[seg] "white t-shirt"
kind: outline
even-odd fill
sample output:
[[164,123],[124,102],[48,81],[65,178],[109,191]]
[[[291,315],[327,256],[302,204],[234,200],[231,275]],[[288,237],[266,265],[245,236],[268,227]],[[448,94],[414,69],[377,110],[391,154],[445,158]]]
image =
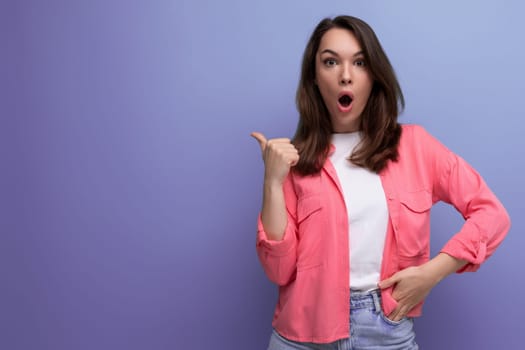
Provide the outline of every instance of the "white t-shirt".
[[334,166],[342,188],[348,216],[349,228],[350,274],[350,288],[365,291],[377,288],[380,276],[382,258],[389,214],[386,200],[380,177],[379,175],[364,168],[353,165],[348,159],[354,148],[359,142],[361,137],[359,132],[332,134],[332,143],[336,148],[330,159]]

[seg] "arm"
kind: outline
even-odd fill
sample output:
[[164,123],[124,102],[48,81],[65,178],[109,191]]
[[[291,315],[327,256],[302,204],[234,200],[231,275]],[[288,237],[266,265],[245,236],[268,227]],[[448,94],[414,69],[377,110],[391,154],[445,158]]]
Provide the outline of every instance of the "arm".
[[263,203],[261,213],[261,220],[268,239],[277,241],[282,240],[288,222],[283,188],[283,184],[279,182],[272,183],[265,180],[263,187]]
[[287,219],[286,208],[283,190],[283,184],[289,172],[291,167],[298,163],[299,158],[297,150],[291,143],[289,139],[273,139],[268,141],[265,136],[259,133],[252,133],[252,136],[259,142],[265,166],[263,201],[261,216],[262,224],[270,240],[281,240],[284,234],[287,224]]
[[461,229],[449,240],[440,251],[468,262],[463,266],[456,272],[476,271],[495,251],[506,235],[510,227],[510,219],[506,210],[478,173],[462,159],[455,155],[451,155],[435,191],[439,199],[453,205],[464,217],[465,222]]
[[431,289],[445,277],[454,272],[475,271],[492,254],[503,239],[509,229],[510,221],[506,210],[476,171],[462,159],[450,151],[420,127],[415,131],[414,143],[419,145],[429,163],[428,167],[433,179],[432,190],[435,202],[441,200],[454,206],[464,218],[465,222],[461,229],[451,238],[436,257],[423,265],[402,270],[380,283],[380,288],[386,288],[395,285],[392,296],[399,304],[389,317],[394,320],[399,320],[427,296]]
[[263,201],[261,213],[258,221],[257,250],[260,261],[269,279],[279,285],[287,284],[294,275],[296,264],[296,237],[295,216],[287,208],[286,198],[288,198],[289,206],[295,209],[296,201],[289,173],[291,166],[296,164],[299,158],[297,151],[288,139],[278,139],[268,140],[261,134],[253,132],[252,136],[259,142],[265,165],[265,172],[263,190]]

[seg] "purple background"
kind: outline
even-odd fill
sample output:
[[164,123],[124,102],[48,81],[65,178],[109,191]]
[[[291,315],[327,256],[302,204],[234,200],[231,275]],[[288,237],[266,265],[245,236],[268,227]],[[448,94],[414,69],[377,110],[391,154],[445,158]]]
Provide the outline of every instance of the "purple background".
[[[254,250],[256,217],[260,206],[263,167],[256,142],[248,136],[252,130],[262,131],[269,137],[292,136],[297,120],[294,97],[302,51],[312,29],[322,17],[345,13],[362,17],[375,29],[399,76],[408,104],[400,121],[419,123],[476,167],[509,210],[514,225],[500,249],[478,273],[452,276],[437,286],[428,299],[424,316],[417,320],[418,341],[423,349],[516,349],[523,341],[524,283],[523,158],[523,89],[525,57],[522,16],[525,6],[518,1],[442,1],[429,3],[418,1],[122,1],[28,1],[5,0],[0,3],[1,146],[0,349],[265,349],[277,291],[262,272]],[[432,251],[436,252],[462,222],[452,208],[439,204],[433,211]]]

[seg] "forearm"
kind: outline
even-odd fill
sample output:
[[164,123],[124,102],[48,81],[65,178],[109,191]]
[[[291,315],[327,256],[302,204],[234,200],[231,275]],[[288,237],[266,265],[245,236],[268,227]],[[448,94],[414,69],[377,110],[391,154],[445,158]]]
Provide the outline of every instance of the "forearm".
[[261,220],[268,239],[271,240],[282,240],[287,224],[287,214],[282,183],[266,181],[264,183],[263,202],[261,214]]
[[426,263],[423,267],[426,273],[433,279],[435,284],[439,283],[443,279],[449,275],[457,271],[467,264],[467,261],[461,260],[453,257],[445,253],[439,253],[438,255]]

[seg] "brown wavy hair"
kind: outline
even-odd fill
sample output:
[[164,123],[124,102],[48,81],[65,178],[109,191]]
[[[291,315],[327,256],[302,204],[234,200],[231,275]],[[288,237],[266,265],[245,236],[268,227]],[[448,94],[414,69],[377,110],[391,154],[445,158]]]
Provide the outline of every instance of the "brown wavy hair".
[[401,134],[401,127],[397,120],[398,115],[404,107],[404,98],[393,68],[372,28],[365,22],[355,17],[349,16],[339,16],[332,19],[328,18],[323,19],[317,26],[311,36],[304,51],[300,79],[296,95],[296,104],[300,115],[296,132],[292,141],[299,151],[300,157],[298,164],[294,167],[294,171],[302,175],[310,175],[319,173],[327,159],[333,130],[330,115],[316,84],[316,56],[322,38],[327,31],[333,28],[341,28],[351,31],[360,44],[373,84],[369,98],[360,118],[360,130],[362,134],[362,140],[349,159],[354,164],[378,173],[387,165],[388,160],[397,161],[398,153],[397,148]]

